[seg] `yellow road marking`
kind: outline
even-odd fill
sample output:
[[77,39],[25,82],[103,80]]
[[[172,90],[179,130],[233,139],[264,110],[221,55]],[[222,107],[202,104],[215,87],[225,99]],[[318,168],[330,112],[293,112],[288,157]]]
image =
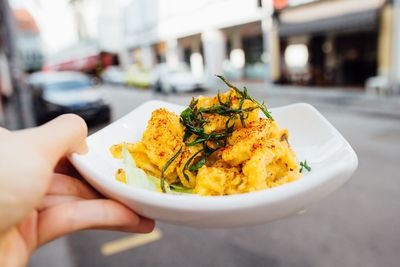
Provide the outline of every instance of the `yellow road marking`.
[[307,209],[304,209],[297,212],[298,215],[302,215],[306,213],[307,211]]
[[112,241],[105,243],[101,246],[101,253],[106,256],[109,256],[126,250],[131,249],[159,240],[162,236],[162,232],[157,228],[155,228],[152,233],[144,234],[137,234],[120,239]]

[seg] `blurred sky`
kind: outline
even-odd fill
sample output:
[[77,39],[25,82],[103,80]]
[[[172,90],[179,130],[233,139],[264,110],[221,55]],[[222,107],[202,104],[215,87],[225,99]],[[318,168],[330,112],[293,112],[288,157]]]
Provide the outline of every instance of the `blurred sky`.
[[[69,0],[9,0],[13,8],[26,8],[34,17],[40,29],[44,48],[47,53],[51,54],[61,50],[77,42],[78,37],[76,27],[73,10],[69,4]],[[95,37],[97,34],[97,18],[99,11],[101,1],[91,0],[86,0],[82,9],[89,37]]]

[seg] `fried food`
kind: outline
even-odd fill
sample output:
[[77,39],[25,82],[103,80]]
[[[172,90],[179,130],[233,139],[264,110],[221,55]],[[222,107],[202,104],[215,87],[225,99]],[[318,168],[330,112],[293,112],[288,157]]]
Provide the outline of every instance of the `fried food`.
[[[178,184],[186,188],[191,188],[193,193],[206,196],[215,195],[226,195],[250,192],[266,189],[292,182],[302,177],[294,152],[288,142],[288,130],[280,129],[275,121],[270,117],[259,117],[260,110],[267,113],[265,106],[260,104],[248,96],[246,91],[242,92],[234,88],[223,94],[219,94],[214,97],[200,97],[192,102],[188,108],[182,112],[180,116],[165,109],[158,109],[153,112],[151,118],[140,142],[127,144],[127,148],[139,168],[143,169],[146,173],[166,181],[170,185]],[[110,151],[114,157],[120,158],[122,143],[111,147]],[[120,169],[116,176],[119,181],[125,181]]]

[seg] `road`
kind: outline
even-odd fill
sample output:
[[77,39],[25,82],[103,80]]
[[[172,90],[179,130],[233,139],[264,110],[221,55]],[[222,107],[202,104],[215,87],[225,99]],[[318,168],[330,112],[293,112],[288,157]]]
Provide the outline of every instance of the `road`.
[[[400,176],[399,172],[400,156],[400,102],[396,99],[384,99],[373,97],[366,97],[358,92],[347,93],[340,91],[305,90],[294,88],[266,89],[264,85],[254,85],[250,92],[258,99],[265,99],[270,107],[299,102],[308,102],[317,107],[320,111],[346,138],[352,145],[359,157],[359,167],[352,179],[330,196],[310,207],[304,212],[269,224],[244,228],[216,230],[195,229],[158,222],[159,235],[148,237],[148,243],[134,247],[136,235],[99,231],[85,231],[68,236],[47,245],[33,256],[30,267],[55,266],[69,267],[74,266],[119,267],[142,266],[292,266],[299,267],[313,266],[318,267],[339,266],[343,267],[358,266],[368,267],[383,266],[399,266],[400,258]],[[182,104],[187,104],[192,95],[155,95],[149,91],[111,87],[104,89],[106,99],[112,104],[115,119],[119,118],[143,102],[154,98]],[[114,247],[119,253],[107,255],[104,245]],[[119,248],[118,244],[129,244],[125,246]]]

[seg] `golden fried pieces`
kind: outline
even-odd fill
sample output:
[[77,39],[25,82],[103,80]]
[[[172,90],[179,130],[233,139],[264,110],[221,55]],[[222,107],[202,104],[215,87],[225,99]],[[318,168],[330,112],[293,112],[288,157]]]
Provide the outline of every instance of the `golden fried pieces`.
[[[198,110],[208,110],[225,104],[231,109],[247,109],[245,117],[235,116],[229,121],[228,126],[233,126],[233,132],[228,135],[224,141],[224,146],[207,156],[205,164],[191,171],[189,167],[204,159],[204,151],[204,143],[191,146],[187,146],[188,142],[194,141],[197,135],[192,135],[186,143],[182,142],[185,129],[180,120],[179,116],[164,109],[159,109],[154,111],[141,141],[134,144],[126,143],[128,150],[134,159],[137,166],[153,176],[161,177],[162,169],[171,158],[182,148],[181,152],[165,171],[164,176],[169,184],[180,182],[184,187],[193,188],[193,192],[200,195],[224,195],[250,192],[269,188],[287,183],[301,178],[295,154],[288,143],[288,133],[286,129],[280,130],[276,122],[266,118],[259,118],[259,110],[253,101],[241,99],[233,89],[216,97],[199,97],[196,106]],[[227,116],[211,112],[204,112],[203,116],[206,121],[203,126],[205,134],[219,134],[227,129]],[[121,158],[122,144],[110,147],[112,155],[117,158]],[[124,176],[120,170],[117,174],[117,180],[124,181]]]

